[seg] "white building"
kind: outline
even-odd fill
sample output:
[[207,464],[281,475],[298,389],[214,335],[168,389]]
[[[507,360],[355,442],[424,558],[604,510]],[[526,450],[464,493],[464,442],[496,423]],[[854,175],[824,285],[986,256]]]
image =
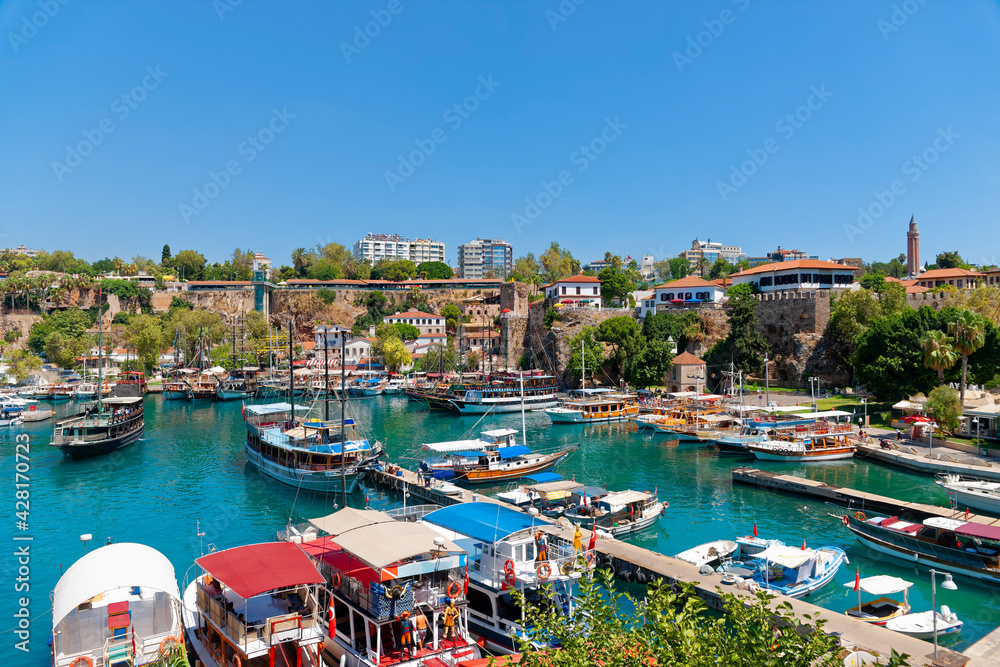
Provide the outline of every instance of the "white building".
[[656,309],[663,310],[673,305],[681,305],[680,301],[687,304],[696,303],[720,303],[725,295],[725,289],[718,285],[695,276],[689,276],[654,287]]
[[363,360],[370,359],[372,346],[374,339],[366,338],[354,338],[347,341],[345,345],[344,355],[345,359],[345,365],[356,365]]
[[408,241],[409,259],[418,265],[424,262],[438,262],[447,263],[445,252],[445,243],[428,239],[416,239]]
[[654,259],[654,255],[643,255],[639,265],[640,274],[644,280],[651,280],[655,277]]
[[729,276],[733,285],[746,284],[753,284],[762,292],[793,291],[823,289],[849,289],[854,281],[855,272],[860,270],[853,266],[818,260],[801,259],[760,265]]
[[601,309],[601,282],[596,276],[587,276],[582,274],[560,280],[544,287],[546,297],[566,306]]
[[260,252],[255,252],[252,267],[252,271],[256,272],[259,271],[264,271],[265,277],[269,279],[271,272],[271,260],[265,256]]
[[458,246],[458,276],[463,279],[482,279],[486,277],[492,272],[495,277],[504,278],[513,270],[513,250],[510,244],[498,239],[484,239],[478,238],[470,242]]
[[702,242],[695,239],[690,250],[685,251],[683,255],[689,262],[691,270],[696,274],[700,273],[701,260],[705,259],[704,266],[709,269],[718,259],[723,259],[731,264],[735,264],[745,257],[741,246],[725,245],[710,240]]
[[0,251],[1,252],[8,252],[17,255],[24,255],[30,258],[36,258],[40,252],[44,251],[40,249],[28,248],[23,244],[15,248],[7,248]]
[[409,239],[396,234],[369,234],[355,242],[353,248],[353,253],[356,258],[364,260],[371,264],[384,259],[391,260],[409,260],[417,264],[430,261],[446,262],[444,243],[427,239]]
[[317,325],[313,330],[315,341],[315,350],[321,350],[325,347],[336,350],[338,355],[343,339],[350,336],[350,330],[337,325]]
[[415,309],[411,309],[403,313],[398,313],[383,318],[384,322],[391,324],[398,322],[411,325],[417,328],[421,334],[445,334],[445,318],[439,315],[427,313]]

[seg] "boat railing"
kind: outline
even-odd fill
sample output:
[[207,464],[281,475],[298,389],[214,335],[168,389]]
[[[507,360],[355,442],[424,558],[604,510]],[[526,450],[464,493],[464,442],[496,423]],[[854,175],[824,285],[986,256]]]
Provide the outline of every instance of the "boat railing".
[[421,505],[413,505],[406,507],[389,510],[386,513],[391,517],[398,520],[415,522],[428,514],[441,508],[434,504],[423,504]]
[[997,557],[992,557],[989,563],[986,557],[977,553],[938,545],[911,537],[886,528],[873,525],[858,519],[850,518],[849,525],[865,535],[878,539],[912,552],[930,556],[943,561],[960,564],[979,569],[988,569],[997,570],[998,566]]

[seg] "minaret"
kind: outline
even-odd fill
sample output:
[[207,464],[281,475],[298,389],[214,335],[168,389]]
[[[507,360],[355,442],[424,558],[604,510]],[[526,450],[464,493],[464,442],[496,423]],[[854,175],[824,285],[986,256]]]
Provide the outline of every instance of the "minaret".
[[907,270],[908,278],[914,278],[921,273],[919,251],[919,232],[915,221],[915,217],[911,215],[911,219],[909,225],[909,229],[907,233]]

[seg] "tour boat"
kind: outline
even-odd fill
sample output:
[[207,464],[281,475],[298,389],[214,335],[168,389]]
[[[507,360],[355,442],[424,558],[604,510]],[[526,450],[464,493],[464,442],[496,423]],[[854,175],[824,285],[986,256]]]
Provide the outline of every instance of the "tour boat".
[[994,583],[1000,583],[1000,564],[997,559],[1000,552],[1000,527],[944,517],[931,517],[920,523],[903,522],[896,517],[876,516],[869,518],[861,511],[852,515],[844,515],[843,522],[861,543],[877,551],[904,560]]
[[237,547],[202,556],[194,561],[203,572],[184,589],[183,618],[187,636],[197,658],[207,667],[231,667],[235,665],[294,665],[298,667],[323,667],[322,655],[324,632],[319,588],[326,582],[311,560],[297,545],[290,542],[274,542]]
[[386,383],[384,387],[384,393],[388,395],[394,395],[399,394],[402,392],[406,382],[400,378],[395,378]]
[[72,398],[74,394],[74,388],[72,385],[65,383],[60,383],[51,386],[50,389],[49,398],[54,401],[59,401],[68,400]]
[[[764,589],[794,598],[801,598],[820,589],[832,580],[841,566],[847,561],[846,553],[840,547],[826,546],[815,549],[806,549],[776,544],[750,556],[757,561],[757,566],[748,577],[756,585]],[[729,572],[734,573],[730,567]]]
[[143,398],[134,396],[115,396],[106,398],[99,397],[97,403],[85,411],[57,421],[50,444],[58,448],[66,455],[75,460],[105,454],[131,445],[141,437],[144,431],[144,413]]
[[960,633],[964,624],[953,611],[946,605],[941,605],[940,612],[935,613],[938,618],[934,618],[935,612],[929,611],[914,613],[910,613],[891,619],[885,623],[885,628],[917,638],[927,640],[932,640],[936,632],[938,638]]
[[140,371],[126,371],[121,376],[115,385],[123,387],[118,394],[122,396],[126,395],[133,396],[143,396],[147,391],[147,385],[144,372]]
[[[859,604],[844,612],[848,616],[875,625],[886,625],[887,621],[901,617],[909,613],[908,590],[914,583],[899,578],[885,575],[878,575],[843,584],[847,588],[857,588]],[[877,597],[877,599],[861,604],[861,591]],[[899,592],[903,592],[903,601],[900,602],[886,596],[892,595]]]
[[523,376],[519,387],[518,376],[514,376],[492,381],[487,384],[467,389],[463,395],[447,399],[455,411],[463,414],[504,413],[517,412],[523,409],[534,410],[542,410],[556,406],[558,402],[555,395],[558,389],[552,376],[541,375]]
[[937,474],[936,483],[951,494],[957,503],[971,508],[996,514],[1000,513],[1000,483],[985,481],[974,478],[967,478],[953,474]]
[[579,448],[579,445],[569,445],[552,452],[542,453],[534,453],[526,445],[515,445],[497,449],[489,449],[481,451],[475,462],[456,461],[453,466],[454,477],[459,480],[474,484],[493,484],[522,478],[526,476],[546,471],[554,467]]
[[196,376],[191,385],[192,394],[192,398],[196,400],[214,400],[216,397],[216,388],[219,383],[218,378],[210,371],[203,371]]
[[640,531],[654,524],[664,513],[669,504],[659,500],[655,492],[627,490],[608,494],[595,500],[591,505],[579,506],[564,512],[563,516],[572,522],[587,528],[595,527],[616,537]]
[[250,388],[248,378],[240,371],[235,371],[227,378],[222,380],[216,385],[215,394],[216,400],[224,401],[244,399],[250,397],[253,393]]
[[23,419],[23,404],[7,399],[5,399],[0,402],[0,427],[16,425],[22,423]]
[[83,556],[61,576],[52,594],[51,665],[55,667],[130,666],[155,665],[166,667],[183,649],[181,601],[173,566],[163,554],[148,546],[131,543],[117,543],[101,547]]
[[581,398],[567,401],[557,407],[545,409],[545,412],[553,423],[592,423],[624,421],[637,416],[639,412],[639,406],[635,403],[636,395],[632,394],[617,394],[607,393],[607,390],[579,390],[587,393]]
[[84,382],[76,385],[73,397],[77,400],[90,400],[96,398],[97,392],[97,387],[96,383]]
[[421,473],[429,474],[438,479],[450,479],[455,477],[455,463],[472,464],[477,462],[482,452],[516,445],[516,429],[494,429],[481,432],[479,439],[472,439],[423,444],[423,450],[437,455],[430,458],[423,459],[420,464]]
[[770,442],[774,429],[769,427],[743,425],[737,434],[717,438],[712,440],[721,454],[730,455],[754,456],[748,448],[748,444],[756,444],[764,442]]
[[189,400],[193,398],[192,386],[182,379],[176,378],[163,383],[163,395],[165,400]]
[[[351,420],[325,422],[318,420],[308,421],[292,418],[292,406],[286,403],[247,406],[244,410],[244,420],[247,431],[245,449],[249,463],[268,476],[297,488],[328,493],[340,493],[344,486],[349,494],[356,488],[362,471],[375,463],[383,451],[381,443],[357,438],[355,421]],[[302,406],[296,406],[295,411],[308,409]]]
[[[579,552],[554,526],[529,514],[495,503],[472,502],[456,504],[427,514],[419,520],[469,553],[468,582],[468,629],[483,641],[484,647],[492,653],[509,654],[520,650],[519,638],[526,638],[523,614],[512,595],[515,591],[523,594],[528,601],[569,616],[574,614],[573,583],[594,567],[596,552],[588,548],[586,537]],[[539,559],[539,532],[544,539],[547,549],[547,559]]]
[[805,436],[793,432],[785,439],[779,435],[779,439],[747,443],[747,448],[758,460],[794,462],[808,462],[837,460],[853,458],[856,448],[855,444],[851,442],[852,428],[849,424],[832,424],[827,427],[809,431]]
[[[324,579],[326,610],[324,643],[334,662],[349,667],[411,667],[455,664],[459,661],[480,658],[480,651],[468,629],[467,589],[468,567],[466,551],[425,524],[400,521],[381,511],[345,508],[330,515],[310,520],[308,527],[290,527],[278,537],[297,543],[317,567]],[[417,644],[403,646],[399,626],[404,613],[413,622],[419,614],[426,620],[427,633],[421,649]],[[446,617],[453,621],[454,637],[445,637],[443,623]]]

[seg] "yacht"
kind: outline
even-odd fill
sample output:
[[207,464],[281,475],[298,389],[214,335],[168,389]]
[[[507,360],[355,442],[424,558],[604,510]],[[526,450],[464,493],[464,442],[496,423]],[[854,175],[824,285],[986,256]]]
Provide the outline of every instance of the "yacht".
[[948,491],[957,503],[978,510],[996,514],[1000,513],[1000,483],[980,480],[953,474],[937,474],[936,479],[936,484]]

